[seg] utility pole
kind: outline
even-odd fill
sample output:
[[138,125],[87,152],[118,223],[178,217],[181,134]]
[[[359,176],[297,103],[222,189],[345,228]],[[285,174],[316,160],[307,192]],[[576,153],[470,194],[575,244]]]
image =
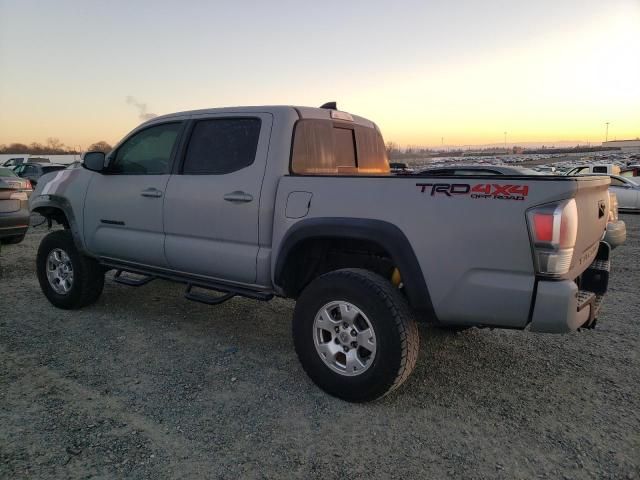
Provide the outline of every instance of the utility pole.
[[605,142],[609,141],[608,140],[608,135],[609,123],[611,122],[606,122],[605,125],[606,125]]

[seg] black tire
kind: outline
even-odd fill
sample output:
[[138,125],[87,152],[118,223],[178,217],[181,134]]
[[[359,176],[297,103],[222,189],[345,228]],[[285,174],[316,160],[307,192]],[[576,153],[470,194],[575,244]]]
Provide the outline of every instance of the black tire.
[[[333,396],[352,402],[367,402],[383,397],[397,388],[409,377],[416,364],[419,348],[419,335],[416,322],[404,297],[389,281],[370,271],[359,269],[342,269],[325,274],[314,280],[300,295],[295,308],[292,331],[296,352],[305,371],[318,386]],[[368,319],[376,335],[376,352],[371,364],[364,372],[353,377],[334,372],[317,353],[314,341],[314,317],[324,305],[334,301],[346,301],[357,307]]]
[[25,238],[25,234],[21,235],[3,238],[1,241],[2,244],[6,244],[8,245],[13,244],[17,244],[21,243],[24,239]]
[[[78,309],[93,303],[98,299],[102,292],[104,284],[104,271],[97,261],[80,253],[75,246],[70,230],[59,230],[50,233],[44,237],[39,247],[36,260],[37,273],[39,282],[42,290],[47,299],[55,306],[62,309]],[[63,250],[70,258],[73,271],[73,283],[68,293],[64,294],[57,293],[51,286],[47,277],[46,268],[47,258],[53,249]]]

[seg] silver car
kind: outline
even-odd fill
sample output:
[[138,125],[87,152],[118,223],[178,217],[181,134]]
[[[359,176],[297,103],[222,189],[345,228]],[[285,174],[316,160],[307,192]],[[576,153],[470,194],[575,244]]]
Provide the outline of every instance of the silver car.
[[620,211],[631,211],[640,212],[640,182],[640,178],[629,177],[625,177],[618,175],[610,175],[611,179],[610,191],[616,194],[618,201],[618,207]]

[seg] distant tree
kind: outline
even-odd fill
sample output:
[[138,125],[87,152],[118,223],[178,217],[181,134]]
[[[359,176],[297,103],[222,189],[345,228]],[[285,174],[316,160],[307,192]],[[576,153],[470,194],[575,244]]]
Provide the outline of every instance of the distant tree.
[[29,146],[29,153],[34,154],[43,154],[47,149],[41,144],[36,142],[32,142]]
[[65,149],[65,145],[56,137],[50,137],[46,139],[47,153],[51,154],[60,153],[64,153]]
[[112,150],[112,146],[106,142],[104,141],[100,141],[93,144],[88,147],[87,151],[98,151],[106,153],[110,152]]
[[388,141],[385,146],[387,153],[388,156],[392,156],[391,155],[399,152],[398,145],[392,141]]
[[10,143],[6,148],[6,153],[17,153],[22,154],[29,153],[29,148],[27,145],[19,143]]

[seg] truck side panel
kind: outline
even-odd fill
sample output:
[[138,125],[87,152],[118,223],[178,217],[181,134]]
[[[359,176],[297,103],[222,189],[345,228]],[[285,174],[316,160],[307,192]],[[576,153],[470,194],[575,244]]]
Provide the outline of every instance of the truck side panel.
[[[413,247],[428,288],[438,321],[451,324],[481,324],[519,328],[527,324],[535,281],[535,274],[525,212],[528,207],[573,197],[576,190],[576,181],[551,181],[544,177],[536,180],[531,177],[461,177],[455,178],[413,177],[348,177],[286,176],[280,180],[275,212],[272,271],[282,242],[288,230],[302,218],[287,218],[285,214],[287,198],[292,191],[313,192],[306,218],[332,218],[339,212],[341,217],[376,219],[394,224],[401,230]],[[491,195],[496,191],[502,192],[499,199]]]

